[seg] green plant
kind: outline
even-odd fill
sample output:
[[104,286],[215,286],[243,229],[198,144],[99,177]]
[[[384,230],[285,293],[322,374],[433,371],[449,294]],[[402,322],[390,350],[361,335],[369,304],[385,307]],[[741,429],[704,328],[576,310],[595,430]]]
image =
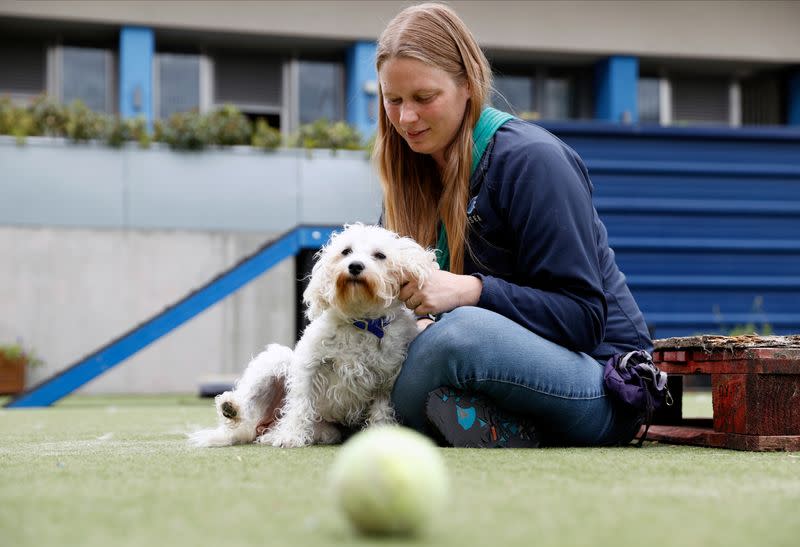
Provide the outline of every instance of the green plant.
[[[172,114],[168,120],[155,120],[150,131],[144,118],[126,119],[93,111],[79,100],[66,107],[45,95],[39,95],[27,107],[16,104],[8,97],[0,97],[0,134],[16,136],[19,143],[24,143],[27,137],[40,135],[67,138],[74,142],[101,140],[111,147],[120,147],[126,142],[137,142],[144,149],[152,142],[163,142],[177,150],[200,150],[213,145],[221,146],[248,145],[267,150],[275,149],[283,144],[282,132],[272,127],[261,117],[253,123],[233,105],[225,105],[211,113],[201,113],[196,110]],[[374,137],[364,146],[360,133],[353,127],[342,121],[332,123],[324,118],[300,127],[286,144],[290,146],[311,149],[318,148],[356,150],[366,150],[369,154],[374,144]]]
[[43,365],[44,361],[36,355],[36,354],[32,349],[26,348],[21,341],[14,343],[10,343],[0,344],[0,354],[6,361],[16,361],[23,360],[29,367],[35,367]]
[[320,119],[312,123],[302,125],[290,141],[291,146],[310,149],[319,148],[326,148],[334,150],[343,149],[354,150],[363,149],[360,133],[354,128],[343,122],[336,122],[332,124],[327,119]]
[[264,118],[258,118],[256,121],[255,128],[252,135],[251,142],[251,146],[267,150],[273,150],[280,146],[282,142],[282,136],[279,130],[270,126]]
[[69,139],[75,142],[84,142],[99,139],[106,133],[106,129],[110,122],[109,118],[102,114],[93,111],[80,100],[76,100],[67,108],[66,135]]
[[69,118],[68,112],[65,106],[43,94],[36,97],[31,103],[28,109],[32,116],[35,126],[35,134],[40,135],[56,137],[62,137],[67,135],[67,122]]
[[143,117],[123,119],[116,117],[106,124],[106,129],[105,142],[112,147],[119,148],[126,142],[132,141],[139,143],[140,147],[145,148],[149,146],[151,139],[147,129],[146,121]]
[[[754,335],[768,336],[773,334],[774,330],[771,324],[767,322],[762,322],[760,327],[754,322],[749,322],[745,324],[740,324],[729,327],[722,322],[722,316],[718,305],[714,305],[713,314],[718,317],[719,326],[719,330],[722,335],[729,336]],[[753,314],[764,314],[764,300],[763,296],[756,296],[753,300],[751,308]]]
[[165,142],[172,148],[178,150],[202,150],[211,143],[212,137],[207,118],[195,110],[190,112],[177,113],[173,114],[161,128],[161,139]]
[[3,96],[0,100],[0,134],[6,134],[15,136],[18,144],[23,144],[26,137],[35,134],[35,124],[33,118],[26,108],[15,105],[11,99]]
[[760,327],[752,322],[741,325],[737,325],[723,332],[723,334],[729,336],[752,335],[769,336],[773,334],[774,332],[772,325],[768,323],[762,323]]
[[223,146],[244,145],[249,145],[253,131],[252,125],[248,118],[244,115],[233,105],[224,105],[224,106],[210,113],[207,117],[211,139],[211,143]]

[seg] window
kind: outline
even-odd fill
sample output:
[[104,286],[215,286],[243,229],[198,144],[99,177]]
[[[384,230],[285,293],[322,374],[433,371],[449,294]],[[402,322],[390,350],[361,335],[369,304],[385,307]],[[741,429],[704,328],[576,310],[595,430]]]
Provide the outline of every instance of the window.
[[575,100],[575,93],[573,81],[565,77],[547,77],[544,81],[544,94],[542,104],[542,115],[544,119],[555,120],[560,120],[569,119],[577,117],[576,109],[574,108]]
[[731,81],[726,78],[677,76],[671,78],[672,96],[672,115],[673,123],[677,125],[714,124],[730,124],[733,117],[731,95]]
[[201,111],[201,58],[197,55],[173,54],[165,54],[161,53],[156,55],[155,61],[156,65],[154,86],[155,90],[155,102],[154,109],[156,117],[160,119],[165,119],[175,113],[188,111],[196,109]]
[[785,91],[787,86],[777,74],[758,75],[742,80],[741,85],[742,119],[742,123],[746,125],[775,125],[785,123],[786,118],[785,107]]
[[638,111],[639,123],[644,124],[659,124],[661,120],[660,117],[661,106],[660,101],[660,89],[661,83],[659,78],[649,77],[644,77],[639,79],[638,84]]
[[76,100],[80,100],[93,110],[99,112],[111,113],[115,110],[113,106],[113,59],[110,51],[102,49],[69,47],[61,47],[60,52],[60,80],[58,84],[59,98],[64,104],[69,104]]
[[341,64],[332,62],[312,61],[298,61],[299,124],[310,123],[319,119],[324,118],[330,121],[339,121],[344,119],[344,91],[343,70]]
[[494,76],[494,90],[492,96],[492,105],[499,109],[508,111],[524,119],[562,120],[588,118],[592,117],[592,89],[591,72],[582,67],[550,67],[535,66],[524,69],[511,67],[507,71],[501,67]]
[[283,128],[281,117],[283,92],[283,60],[262,52],[223,52],[213,56],[214,105],[233,104],[251,119],[265,118],[271,126]]
[[0,96],[8,96],[21,102],[25,102],[46,90],[46,51],[42,43],[26,42],[16,40],[12,42],[0,42],[0,92]]
[[492,97],[492,104],[502,110],[507,110],[514,113],[522,119],[539,119],[539,114],[536,107],[536,82],[534,77],[506,75],[497,75],[494,80],[494,89]]

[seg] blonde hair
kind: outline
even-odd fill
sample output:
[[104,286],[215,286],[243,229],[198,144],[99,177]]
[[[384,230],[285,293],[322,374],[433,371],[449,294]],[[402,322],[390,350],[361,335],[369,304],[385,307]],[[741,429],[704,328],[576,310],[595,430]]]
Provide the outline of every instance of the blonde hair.
[[451,273],[463,273],[467,223],[466,207],[469,196],[469,182],[473,149],[472,132],[491,90],[491,72],[488,61],[468,28],[453,10],[443,4],[427,3],[405,8],[388,25],[379,38],[376,56],[376,67],[378,72],[386,61],[395,58],[411,58],[441,69],[450,74],[458,85],[469,85],[470,94],[463,119],[454,139],[445,151],[446,164],[440,172],[432,157],[413,152],[391,123],[384,108],[380,86],[378,95],[379,115],[373,158],[376,163],[384,194],[384,223],[386,227],[402,235],[411,237],[424,246],[435,246],[438,237],[437,218],[442,220],[447,231]]

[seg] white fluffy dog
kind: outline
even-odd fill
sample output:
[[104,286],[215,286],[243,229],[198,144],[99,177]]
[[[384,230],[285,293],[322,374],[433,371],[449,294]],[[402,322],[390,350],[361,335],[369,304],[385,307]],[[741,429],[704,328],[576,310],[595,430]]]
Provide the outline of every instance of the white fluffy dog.
[[353,224],[333,236],[327,245],[318,253],[309,284],[303,295],[310,322],[294,350],[273,343],[252,360],[233,390],[216,397],[219,427],[191,434],[191,441],[198,446],[220,446],[256,442],[281,447],[298,447],[313,444],[332,444],[340,441],[340,431],[336,424],[353,427],[395,422],[390,400],[391,389],[406,355],[408,346],[418,332],[413,314],[397,297],[404,279],[413,279],[421,287],[436,264],[434,252],[424,249],[414,241],[379,227]]

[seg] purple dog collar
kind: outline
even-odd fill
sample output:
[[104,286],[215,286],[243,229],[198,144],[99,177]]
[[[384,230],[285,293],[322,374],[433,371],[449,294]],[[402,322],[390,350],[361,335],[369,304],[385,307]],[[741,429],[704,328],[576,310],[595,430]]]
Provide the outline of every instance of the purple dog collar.
[[353,326],[361,330],[367,331],[374,335],[379,339],[382,339],[385,333],[384,329],[392,322],[384,317],[374,319],[361,319],[352,321]]

